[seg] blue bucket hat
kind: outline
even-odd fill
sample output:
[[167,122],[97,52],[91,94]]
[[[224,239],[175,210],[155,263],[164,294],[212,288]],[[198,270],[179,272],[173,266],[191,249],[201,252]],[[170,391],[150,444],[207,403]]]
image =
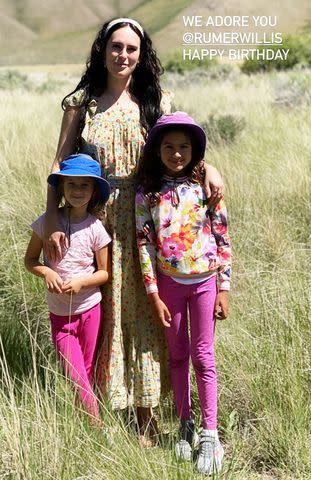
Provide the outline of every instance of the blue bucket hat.
[[67,157],[60,163],[60,170],[56,172],[49,175],[47,181],[49,184],[55,188],[58,186],[60,177],[69,176],[90,177],[96,179],[96,183],[98,184],[101,198],[101,202],[105,203],[108,199],[110,194],[110,188],[109,184],[106,180],[101,177],[101,170],[100,166],[98,162],[88,155],[84,154],[75,154]]
[[157,139],[159,134],[169,127],[177,126],[184,126],[188,128],[194,134],[195,140],[197,145],[200,158],[204,159],[206,145],[207,141],[206,135],[203,129],[196,123],[192,117],[185,112],[177,111],[167,115],[163,115],[158,119],[156,123],[150,130],[148,134],[144,149],[144,154],[147,155],[151,152]]

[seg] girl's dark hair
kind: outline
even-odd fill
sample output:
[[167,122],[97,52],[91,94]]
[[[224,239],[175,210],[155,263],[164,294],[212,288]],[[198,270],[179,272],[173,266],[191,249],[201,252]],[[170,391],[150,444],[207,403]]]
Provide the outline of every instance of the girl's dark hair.
[[192,157],[191,161],[186,167],[184,171],[184,175],[189,177],[189,181],[191,182],[203,184],[205,177],[204,163],[200,155],[195,136],[192,131],[185,126],[174,126],[176,125],[163,128],[155,140],[151,150],[148,155],[143,154],[141,161],[138,168],[137,177],[137,184],[141,187],[143,192],[148,197],[151,207],[160,202],[160,192],[164,173],[165,175],[165,167],[160,158],[160,147],[164,137],[167,133],[177,131],[182,132],[190,138],[192,149]]
[[109,21],[104,24],[98,34],[91,48],[91,51],[86,63],[86,69],[75,89],[62,99],[62,107],[65,111],[65,100],[71,95],[80,89],[84,89],[85,95],[83,100],[82,107],[80,126],[78,137],[78,146],[80,146],[81,135],[85,122],[85,115],[87,106],[93,96],[100,96],[105,90],[107,83],[107,76],[108,72],[105,63],[106,45],[113,32],[123,27],[128,26],[138,35],[141,41],[140,52],[140,61],[133,72],[132,79],[129,89],[132,96],[137,100],[140,111],[140,121],[142,126],[148,131],[156,122],[162,113],[160,105],[162,96],[159,79],[160,75],[163,73],[163,69],[154,49],[153,50],[151,39],[144,30],[144,36],[133,24],[126,22],[121,22],[111,27],[106,36],[106,32]]

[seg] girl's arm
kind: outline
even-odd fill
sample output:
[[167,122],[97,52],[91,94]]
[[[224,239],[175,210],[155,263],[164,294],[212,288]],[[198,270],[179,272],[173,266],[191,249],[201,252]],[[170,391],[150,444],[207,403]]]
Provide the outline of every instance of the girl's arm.
[[84,277],[80,277],[74,278],[63,285],[62,292],[69,294],[71,293],[75,294],[79,293],[82,288],[92,287],[99,286],[107,282],[109,275],[110,268],[109,263],[108,246],[106,246],[95,252],[95,256],[97,265],[97,270],[93,274]]
[[29,243],[27,249],[24,260],[26,268],[32,273],[37,276],[41,277],[45,279],[45,283],[48,290],[53,293],[62,293],[62,288],[63,282],[59,275],[49,267],[46,266],[39,262],[40,255],[43,247],[43,243],[40,237],[34,232],[33,232]]
[[215,308],[214,310],[216,319],[221,320],[223,320],[227,318],[229,313],[229,291],[219,291],[216,297]]
[[204,163],[205,175],[204,188],[207,198],[215,198],[222,195],[224,190],[224,185],[223,180],[220,174],[216,168],[211,165]]
[[150,302],[155,315],[160,324],[165,327],[170,327],[171,317],[170,313],[166,305],[161,299],[158,293],[151,293],[147,295]]
[[136,236],[143,279],[147,294],[158,292],[157,284],[156,265],[156,233],[153,220],[151,215],[148,198],[141,192],[137,192],[135,199],[136,225]]
[[[56,192],[54,188],[48,185],[47,194],[47,202],[43,244],[44,250],[49,259],[53,261],[57,259],[61,259],[62,245],[66,246],[66,240],[65,233],[59,228],[57,213],[58,209]],[[81,113],[81,107],[67,107],[63,116],[60,134],[55,159],[52,165],[51,172],[52,173],[59,171],[59,166],[62,160],[69,155],[75,152],[76,142],[79,128]]]
[[156,234],[153,221],[150,210],[148,199],[141,192],[137,192],[135,200],[136,214],[136,230],[137,242],[139,253],[140,263],[144,282],[149,299],[156,317],[161,324],[166,327],[170,327],[171,316],[166,304],[159,298],[158,291],[156,273]]
[[215,238],[217,246],[217,254],[220,260],[220,265],[218,270],[219,286],[219,291],[217,295],[215,306],[216,319],[223,319],[227,318],[229,311],[229,294],[231,274],[231,243],[228,231],[228,225],[227,210],[222,196],[218,202],[212,206],[211,221],[212,232]]
[[229,236],[227,210],[225,205],[223,195],[216,204],[211,202],[210,206],[211,218],[211,229],[217,245],[217,253],[220,263],[218,271],[219,277],[219,290],[221,291],[230,289],[231,270],[231,241]]

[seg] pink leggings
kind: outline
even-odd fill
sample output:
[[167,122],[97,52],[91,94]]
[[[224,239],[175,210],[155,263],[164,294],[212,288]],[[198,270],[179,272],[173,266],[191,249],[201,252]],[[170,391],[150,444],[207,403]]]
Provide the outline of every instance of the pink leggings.
[[[206,429],[217,429],[217,380],[214,355],[214,335],[215,323],[214,310],[216,295],[216,275],[200,283],[187,285],[178,283],[167,275],[158,274],[159,295],[170,311],[172,319],[170,327],[165,329],[169,352],[169,363],[171,379],[178,416],[184,420],[191,418],[190,382],[189,364],[190,354],[196,377],[202,416],[202,426]],[[189,308],[191,341],[188,332],[187,308]]]
[[88,413],[97,418],[99,417],[99,409],[97,400],[91,386],[93,377],[94,366],[96,347],[100,324],[100,319],[101,313],[100,304],[98,304],[87,311],[80,314],[70,316],[61,316],[50,313],[52,339],[57,352],[59,355],[66,373],[73,381],[77,387],[84,407]]

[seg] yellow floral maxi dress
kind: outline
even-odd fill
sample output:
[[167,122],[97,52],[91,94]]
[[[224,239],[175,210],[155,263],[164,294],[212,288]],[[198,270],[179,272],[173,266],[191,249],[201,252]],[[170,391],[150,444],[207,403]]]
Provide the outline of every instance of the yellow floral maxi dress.
[[[168,380],[164,333],[163,329],[154,322],[143,284],[138,255],[135,231],[135,175],[144,142],[144,138],[139,119],[139,108],[135,103],[127,106],[117,103],[103,112],[93,98],[87,109],[85,127],[82,133],[84,153],[96,154],[101,164],[103,176],[108,180],[111,186],[111,194],[107,207],[107,228],[112,237],[112,281],[103,287],[103,334],[100,346],[97,367],[97,383],[100,391],[108,397],[113,409],[122,409],[128,406],[152,407],[158,404],[161,391],[167,390]],[[81,104],[85,91],[80,90],[66,99],[67,106],[77,106]],[[169,95],[163,95],[164,102],[162,108],[165,113],[169,112]]]

